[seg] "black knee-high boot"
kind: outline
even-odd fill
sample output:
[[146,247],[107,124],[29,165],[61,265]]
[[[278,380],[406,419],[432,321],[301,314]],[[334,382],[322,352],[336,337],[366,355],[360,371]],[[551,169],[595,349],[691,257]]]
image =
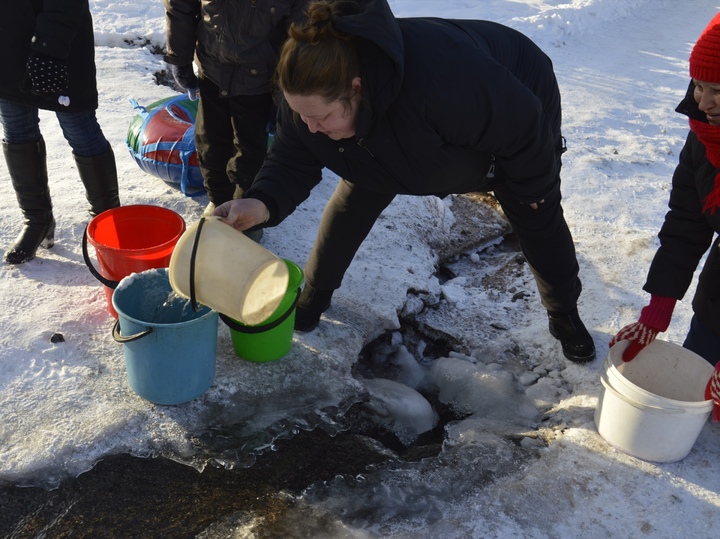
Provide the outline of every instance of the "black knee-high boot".
[[52,205],[48,183],[45,142],[42,138],[37,142],[18,144],[13,144],[2,141],[3,152],[20,208],[24,216],[24,222],[22,230],[15,242],[5,253],[5,261],[10,264],[21,264],[34,258],[38,247],[50,248],[54,243],[55,223],[52,212]]
[[106,210],[120,206],[117,171],[113,149],[109,145],[106,151],[95,156],[83,157],[73,154],[79,174],[86,191],[86,197],[90,205],[89,214],[95,216]]

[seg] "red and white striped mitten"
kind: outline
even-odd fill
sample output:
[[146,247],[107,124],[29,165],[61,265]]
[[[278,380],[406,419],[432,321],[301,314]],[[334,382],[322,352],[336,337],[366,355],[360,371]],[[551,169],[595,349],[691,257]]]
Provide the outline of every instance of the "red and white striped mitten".
[[659,331],[640,322],[636,322],[621,329],[610,342],[611,347],[618,342],[624,340],[631,341],[629,346],[624,350],[622,358],[625,363],[635,358],[639,352],[653,341],[657,336]]
[[720,361],[718,361],[711,377],[707,384],[705,392],[705,400],[714,400],[714,405],[712,415],[712,420],[715,422],[720,422]]
[[652,295],[650,303],[642,309],[639,321],[624,327],[618,333],[609,343],[610,347],[622,340],[630,340],[630,345],[623,351],[622,361],[628,362],[635,358],[639,352],[653,341],[659,333],[667,330],[671,321],[673,311],[677,300],[674,298]]

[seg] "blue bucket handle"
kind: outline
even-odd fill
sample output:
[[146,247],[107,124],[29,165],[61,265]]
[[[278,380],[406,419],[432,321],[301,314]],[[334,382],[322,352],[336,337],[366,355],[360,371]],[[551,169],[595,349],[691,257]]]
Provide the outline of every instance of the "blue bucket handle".
[[115,321],[112,330],[112,336],[115,341],[119,343],[125,343],[134,341],[139,339],[153,332],[153,327],[148,327],[145,331],[135,334],[136,335],[124,336],[122,335],[120,330],[119,319]]
[[92,263],[89,256],[87,244],[87,234],[89,223],[85,228],[83,235],[82,244],[82,251],[84,260],[91,274],[104,285],[113,290],[117,288],[120,281],[110,280],[101,275]]
[[232,329],[241,333],[250,334],[256,334],[271,330],[275,328],[285,321],[293,312],[296,306],[300,296],[300,289],[298,288],[296,296],[291,305],[285,313],[275,320],[266,324],[255,326],[249,326],[239,323],[226,315],[219,313],[219,318]]

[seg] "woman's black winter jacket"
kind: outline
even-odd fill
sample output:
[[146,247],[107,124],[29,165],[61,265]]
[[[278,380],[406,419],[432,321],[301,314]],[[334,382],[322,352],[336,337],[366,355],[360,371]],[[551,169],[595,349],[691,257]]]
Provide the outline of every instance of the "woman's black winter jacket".
[[[679,163],[674,172],[668,212],[659,234],[660,246],[654,257],[643,289],[651,294],[679,299],[683,298],[691,283],[695,272],[704,254],[710,249],[699,278],[698,286],[692,301],[693,309],[701,322],[720,337],[720,237],[713,239],[714,234],[720,232],[720,209],[713,214],[702,211],[704,200],[713,188],[716,175],[720,172],[707,160],[705,147],[693,132],[689,131],[685,144],[680,154]],[[693,96],[694,85],[691,81],[686,97],[675,110],[700,121],[707,121],[704,114],[700,112]]]
[[[0,98],[42,109],[67,112],[80,112],[96,110],[98,106],[93,26],[88,0],[5,0],[0,5],[0,70]],[[71,99],[68,107],[58,104],[57,96],[36,96],[20,89],[26,70],[26,64],[31,52],[44,55],[65,61],[69,72],[69,89],[66,95]]]
[[[323,166],[352,183],[380,193],[445,196],[449,194],[491,189],[491,181],[504,181],[521,202],[539,202],[558,180],[562,148],[560,95],[550,59],[526,37],[512,29],[491,22],[416,18],[396,19],[385,0],[359,0],[360,10],[333,19],[337,29],[360,37],[362,96],[355,138],[335,141],[320,133],[312,134],[283,101],[275,136],[264,165],[246,196],[262,200],[271,211],[270,226],[281,222],[307,197],[320,180]],[[494,161],[494,180],[486,177]]]

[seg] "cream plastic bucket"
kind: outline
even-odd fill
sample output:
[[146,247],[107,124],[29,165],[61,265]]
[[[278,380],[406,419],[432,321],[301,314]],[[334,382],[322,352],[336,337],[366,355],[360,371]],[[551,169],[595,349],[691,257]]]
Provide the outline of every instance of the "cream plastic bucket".
[[689,453],[698,437],[713,407],[712,401],[703,399],[705,387],[713,371],[713,367],[700,356],[675,344],[656,340],[641,351],[634,360],[626,363],[622,361],[622,352],[629,346],[629,341],[622,341],[611,348],[603,365],[601,380],[603,386],[595,412],[594,419],[599,434],[612,446],[634,457],[653,462],[673,462],[683,459]]
[[202,219],[188,228],[178,241],[170,260],[169,279],[172,289],[179,295],[200,303],[247,325],[261,324],[273,314],[285,296],[289,280],[288,265],[280,258],[232,227],[220,221],[217,216]]

